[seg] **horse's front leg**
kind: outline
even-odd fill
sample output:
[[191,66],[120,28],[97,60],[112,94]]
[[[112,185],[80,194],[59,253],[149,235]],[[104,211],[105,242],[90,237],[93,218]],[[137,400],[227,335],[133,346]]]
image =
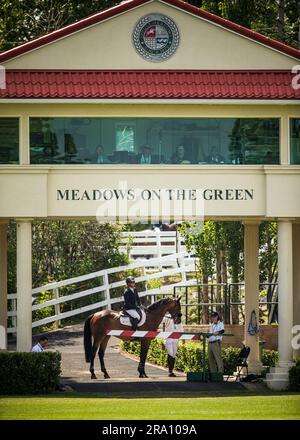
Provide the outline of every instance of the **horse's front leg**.
[[141,340],[140,359],[139,365],[138,367],[139,377],[142,378],[146,378],[148,377],[145,372],[145,365],[148,351],[151,340]]

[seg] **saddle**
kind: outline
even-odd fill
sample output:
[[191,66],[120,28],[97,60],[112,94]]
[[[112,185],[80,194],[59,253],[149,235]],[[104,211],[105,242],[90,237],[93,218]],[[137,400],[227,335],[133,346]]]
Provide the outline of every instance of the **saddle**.
[[[120,323],[125,326],[132,327],[132,324],[130,315],[126,313],[126,310],[122,310],[119,315],[120,319]],[[141,308],[138,312],[140,316],[140,318],[137,324],[137,327],[140,327],[145,323],[146,319],[146,314],[144,310],[142,309]]]

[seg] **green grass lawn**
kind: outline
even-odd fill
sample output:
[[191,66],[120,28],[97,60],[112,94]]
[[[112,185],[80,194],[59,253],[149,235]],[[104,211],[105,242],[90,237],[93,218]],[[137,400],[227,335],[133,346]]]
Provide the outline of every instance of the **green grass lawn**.
[[154,393],[143,393],[140,397],[137,393],[132,399],[121,395],[111,397],[107,395],[92,393],[85,393],[75,394],[60,395],[25,397],[1,397],[0,402],[0,419],[12,420],[29,419],[48,419],[52,420],[63,419],[78,419],[115,420],[113,419],[134,420],[160,419],[177,420],[225,419],[262,419],[266,420],[277,419],[288,419],[292,420],[300,419],[300,394],[290,393],[284,393],[260,395],[237,395],[231,394],[213,395],[204,393],[197,397],[177,394],[173,396],[169,392],[168,397],[158,396]]

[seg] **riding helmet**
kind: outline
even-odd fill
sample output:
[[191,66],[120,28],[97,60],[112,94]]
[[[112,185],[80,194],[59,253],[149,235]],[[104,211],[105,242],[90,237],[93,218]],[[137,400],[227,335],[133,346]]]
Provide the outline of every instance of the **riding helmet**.
[[128,277],[126,279],[126,284],[128,284],[134,282],[135,282],[135,278],[132,276]]

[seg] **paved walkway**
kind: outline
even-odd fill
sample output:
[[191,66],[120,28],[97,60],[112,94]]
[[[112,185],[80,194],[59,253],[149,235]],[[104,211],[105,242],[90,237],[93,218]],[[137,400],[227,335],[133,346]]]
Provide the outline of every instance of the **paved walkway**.
[[85,363],[83,344],[83,329],[82,325],[68,327],[49,333],[49,349],[61,351],[62,357],[62,384],[70,386],[74,391],[95,392],[116,392],[120,393],[124,392],[165,391],[190,392],[215,390],[213,391],[236,390],[245,389],[242,384],[226,382],[222,383],[192,383],[186,381],[186,375],[182,373],[178,373],[178,377],[169,379],[167,369],[149,364],[146,364],[146,372],[149,377],[148,379],[139,379],[137,370],[138,362],[132,356],[121,354],[119,350],[119,339],[111,336],[105,355],[105,361],[106,367],[111,379],[104,379],[100,370],[100,366],[98,356],[95,360],[95,372],[97,376],[97,380],[90,380],[89,364]]

